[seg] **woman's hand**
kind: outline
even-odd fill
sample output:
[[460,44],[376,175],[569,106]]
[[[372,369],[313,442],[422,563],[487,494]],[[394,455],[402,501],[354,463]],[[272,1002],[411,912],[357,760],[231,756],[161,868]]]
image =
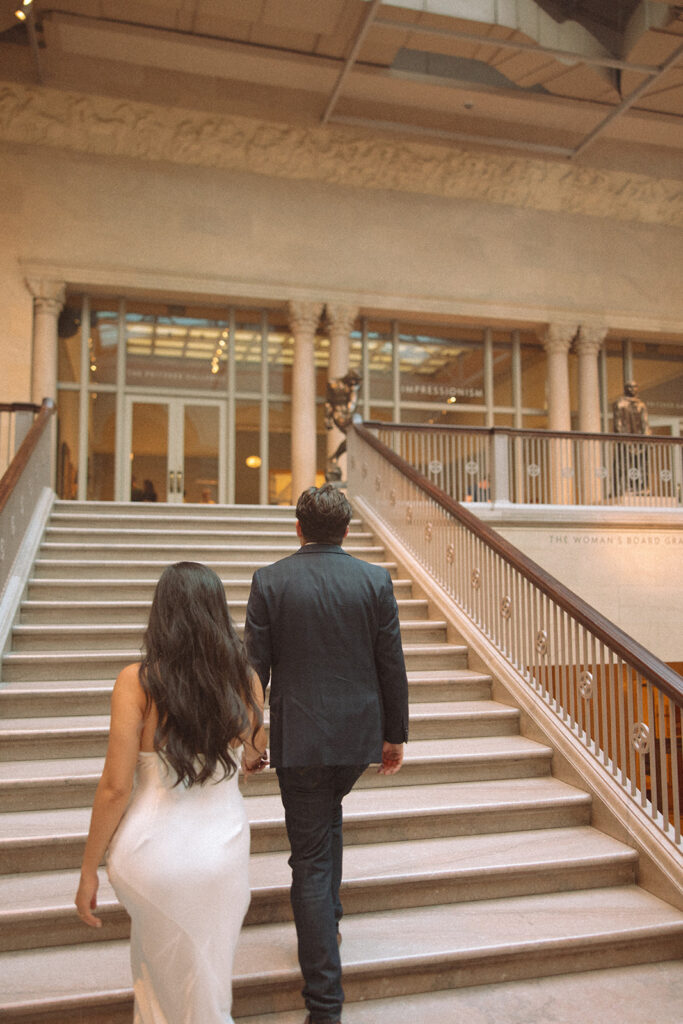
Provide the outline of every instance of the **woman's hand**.
[[92,913],[97,907],[97,895],[99,880],[97,872],[93,874],[81,873],[79,885],[75,900],[77,911],[81,920],[90,927],[97,928],[102,927],[102,921]]
[[258,773],[262,771],[268,766],[269,762],[267,752],[265,751],[254,761],[250,761],[245,754],[243,754],[242,761],[242,772],[247,777]]

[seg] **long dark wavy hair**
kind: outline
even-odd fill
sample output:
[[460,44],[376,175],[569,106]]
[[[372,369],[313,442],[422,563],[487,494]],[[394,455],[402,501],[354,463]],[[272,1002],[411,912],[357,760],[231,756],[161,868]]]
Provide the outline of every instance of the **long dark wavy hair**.
[[176,784],[202,784],[212,778],[219,764],[224,770],[224,777],[231,776],[238,767],[230,744],[249,728],[251,710],[254,723],[252,738],[261,722],[261,714],[252,694],[250,668],[243,645],[231,621],[222,582],[214,571],[198,562],[180,562],[166,567],[158,581],[144,638],[140,680],[149,704],[153,702],[159,714],[154,740],[154,748],[177,775]]

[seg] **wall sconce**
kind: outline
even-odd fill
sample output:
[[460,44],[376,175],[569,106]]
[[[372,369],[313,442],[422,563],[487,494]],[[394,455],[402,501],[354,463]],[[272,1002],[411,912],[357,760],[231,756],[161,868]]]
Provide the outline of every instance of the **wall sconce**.
[[256,469],[260,467],[262,463],[261,458],[257,455],[251,455],[245,459],[245,463],[248,468]]

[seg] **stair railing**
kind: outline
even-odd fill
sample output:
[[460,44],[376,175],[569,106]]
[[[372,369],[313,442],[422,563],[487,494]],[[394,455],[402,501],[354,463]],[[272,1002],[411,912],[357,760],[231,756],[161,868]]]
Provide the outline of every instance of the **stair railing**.
[[534,693],[669,842],[681,851],[681,793],[683,789],[683,678],[536,564],[382,442],[364,425],[356,424],[349,432],[349,490],[353,499],[360,497],[402,543]]
[[366,426],[382,441],[456,501],[485,501],[556,505],[589,505],[643,507],[680,507],[683,503],[683,438],[492,428],[457,427],[434,424],[404,424],[368,422]]
[[[39,410],[0,480],[0,596],[5,589],[15,560],[42,489],[50,486],[52,452],[51,433],[47,428],[55,409],[55,403],[50,399],[45,399],[40,407],[21,405],[18,410],[32,414],[34,409]],[[16,437],[16,425],[11,432]],[[22,423],[20,427],[22,431],[27,424]],[[17,406],[11,407],[16,412]]]
[[41,407],[32,403],[0,403],[0,478],[3,476],[23,441]]

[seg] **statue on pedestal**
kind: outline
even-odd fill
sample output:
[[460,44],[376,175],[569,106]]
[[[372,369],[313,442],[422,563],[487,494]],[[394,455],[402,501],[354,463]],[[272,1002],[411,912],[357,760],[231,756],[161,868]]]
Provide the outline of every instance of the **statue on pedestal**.
[[[328,381],[325,408],[325,426],[328,431],[336,427],[346,435],[349,426],[353,421],[362,380],[359,374],[354,370],[350,370],[342,377]],[[342,485],[342,471],[339,461],[340,456],[346,451],[347,445],[345,437],[332,455],[327,458],[326,481],[335,484]]]
[[638,396],[638,384],[631,379],[624,384],[624,393],[613,405],[613,427],[614,433],[625,434],[633,434],[650,435],[650,430],[648,420],[647,406]]
[[[618,443],[614,460],[614,495],[635,494],[646,494],[648,490],[648,453],[644,444],[635,441]],[[617,434],[646,436],[650,434],[646,404],[638,397],[638,387],[635,381],[630,380],[624,383],[624,393],[613,403],[613,432]]]

